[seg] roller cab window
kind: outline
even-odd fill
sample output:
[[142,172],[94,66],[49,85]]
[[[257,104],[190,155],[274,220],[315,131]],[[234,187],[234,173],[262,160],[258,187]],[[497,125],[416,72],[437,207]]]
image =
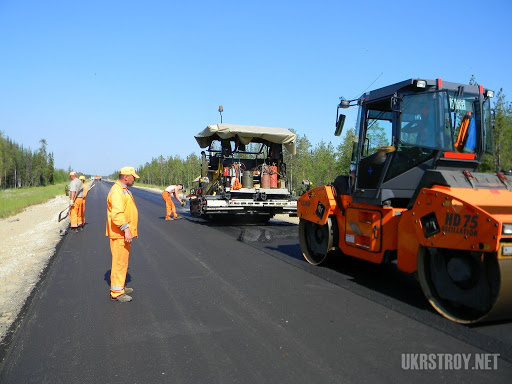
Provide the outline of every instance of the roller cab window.
[[444,92],[429,93],[404,96],[401,103],[400,126],[400,142],[405,146],[411,146],[436,149],[448,151],[453,151],[453,139],[451,133],[448,94]]

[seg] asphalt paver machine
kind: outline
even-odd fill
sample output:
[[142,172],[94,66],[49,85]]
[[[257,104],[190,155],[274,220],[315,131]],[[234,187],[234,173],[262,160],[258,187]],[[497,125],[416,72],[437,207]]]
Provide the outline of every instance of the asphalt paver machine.
[[202,152],[201,167],[201,176],[194,181],[194,186],[189,197],[191,214],[210,220],[217,219],[256,222],[266,222],[276,214],[285,214],[296,216],[297,197],[292,195],[283,154],[284,150],[293,155],[296,149],[296,134],[287,129],[281,128],[241,125],[220,123],[209,126],[194,136],[200,147],[207,150]]

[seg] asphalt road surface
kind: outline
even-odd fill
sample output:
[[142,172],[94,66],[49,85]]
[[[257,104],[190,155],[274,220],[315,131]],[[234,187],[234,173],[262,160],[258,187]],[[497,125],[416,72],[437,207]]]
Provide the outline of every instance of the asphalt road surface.
[[509,383],[512,377],[512,321],[471,327],[454,324],[432,311],[413,277],[399,273],[391,266],[377,266],[349,258],[331,257],[328,267],[312,267],[302,259],[297,238],[297,226],[285,223],[262,226],[215,225],[190,216],[180,207],[183,220],[164,221],[164,204],[159,194],[133,189],[139,212],[139,237],[132,245],[128,283],[134,290],[132,303],[117,303],[109,299],[110,250],[105,234],[106,197],[110,184],[102,181],[88,194],[85,231],[65,236],[44,278],[19,321],[17,330],[3,354],[0,369],[0,383],[315,383],[482,382]]

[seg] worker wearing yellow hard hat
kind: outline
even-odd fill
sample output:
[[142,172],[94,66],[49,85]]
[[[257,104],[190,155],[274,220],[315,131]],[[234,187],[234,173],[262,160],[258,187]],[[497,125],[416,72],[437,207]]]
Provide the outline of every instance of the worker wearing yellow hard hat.
[[69,176],[71,181],[69,185],[69,204],[70,228],[71,232],[77,232],[82,225],[82,219],[79,206],[81,206],[81,199],[83,198],[82,181],[77,178],[76,172],[72,171],[69,174]]
[[129,302],[133,298],[127,294],[133,292],[134,289],[125,287],[128,268],[130,251],[132,240],[138,236],[137,226],[138,222],[138,211],[132,194],[129,189],[134,183],[136,178],[139,178],[133,167],[124,167],[120,170],[118,180],[115,182],[107,196],[107,213],[106,234],[110,239],[110,246],[112,257],[112,263],[110,280],[110,293],[111,299],[121,302]]
[[79,230],[84,228],[85,224],[85,206],[88,189],[87,185],[85,183],[85,176],[80,174],[79,178],[82,182],[82,187],[83,193],[82,191],[83,196],[84,197],[80,198],[79,205],[79,214],[81,218],[82,223],[80,227],[79,225]]

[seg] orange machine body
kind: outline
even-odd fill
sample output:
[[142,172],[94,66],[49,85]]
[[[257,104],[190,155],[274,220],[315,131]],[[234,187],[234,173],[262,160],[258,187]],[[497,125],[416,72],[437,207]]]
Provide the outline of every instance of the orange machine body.
[[[416,272],[419,246],[486,252],[498,252],[502,241],[506,244],[512,244],[512,236],[502,235],[502,223],[512,223],[512,191],[501,189],[475,189],[434,186],[420,191],[411,209],[375,206],[363,203],[355,203],[350,195],[336,195],[335,189],[330,184],[310,190],[299,198],[297,206],[298,217],[324,226],[330,216],[335,216],[337,227],[337,247],[343,254],[380,264],[387,254],[394,259],[396,255],[398,269],[408,273]],[[498,256],[503,259],[509,256]]]

